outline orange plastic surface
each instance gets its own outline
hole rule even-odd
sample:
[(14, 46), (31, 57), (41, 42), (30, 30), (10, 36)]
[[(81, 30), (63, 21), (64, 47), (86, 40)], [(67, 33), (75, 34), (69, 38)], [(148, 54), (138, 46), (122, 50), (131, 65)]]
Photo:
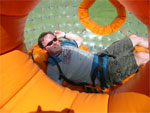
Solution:
[[(40, 113), (84, 113), (117, 113), (123, 112), (130, 113), (128, 112), (140, 113), (142, 112), (149, 113), (150, 111), (149, 105), (150, 107), (149, 74), (150, 62), (148, 62), (140, 72), (132, 78), (125, 84), (117, 88), (108, 94), (94, 94), (80, 93), (61, 86), (57, 84), (53, 81), (47, 77), (43, 71), (34, 63), (29, 55), (24, 52), (26, 52), (26, 48), (23, 42), (24, 25), (26, 20), (27, 15), (39, 1), (37, 0), (0, 0), (0, 19), (1, 17), (0, 26), (0, 87), (0, 113), (35, 113), (33, 112)], [(138, 5), (138, 0), (134, 0), (134, 4), (130, 5), (130, 0), (121, 0), (127, 8)], [(137, 18), (142, 18), (148, 17), (147, 12), (143, 17), (138, 14), (138, 9), (134, 12), (140, 17)], [(147, 1), (141, 0), (140, 3), (141, 5), (146, 3), (149, 4), (148, 0)], [(150, 24), (148, 23), (143, 18), (143, 23), (146, 25)], [(141, 10), (146, 12), (147, 8), (144, 8)], [(132, 8), (129, 10), (133, 10)], [(10, 5), (8, 4), (13, 3)], [(128, 2), (128, 4), (125, 3)]]
[(134, 15), (142, 22), (146, 25), (149, 26), (150, 26), (150, 1), (148, 0), (135, 0), (137, 1), (131, 0), (117, 0), (125, 7)]

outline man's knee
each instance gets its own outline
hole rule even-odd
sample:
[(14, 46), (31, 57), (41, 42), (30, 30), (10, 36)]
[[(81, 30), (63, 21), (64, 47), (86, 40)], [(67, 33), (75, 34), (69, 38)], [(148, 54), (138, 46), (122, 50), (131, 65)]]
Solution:
[(129, 37), (133, 45), (133, 47), (137, 45), (138, 45), (140, 38), (139, 40), (139, 36), (138, 38), (137, 36), (133, 34), (134, 35), (130, 35)]
[(143, 52), (138, 52), (134, 53), (134, 54), (136, 61), (137, 65), (139, 66), (148, 62), (149, 60), (149, 53)]

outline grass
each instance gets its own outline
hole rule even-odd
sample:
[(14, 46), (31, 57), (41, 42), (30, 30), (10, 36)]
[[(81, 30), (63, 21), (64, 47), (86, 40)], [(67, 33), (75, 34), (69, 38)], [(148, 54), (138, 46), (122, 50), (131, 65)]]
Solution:
[(92, 6), (89, 10), (89, 17), (98, 24), (101, 25), (106, 25), (111, 23), (113, 19), (117, 16), (116, 9), (112, 6), (110, 2), (107, 1), (109, 0), (97, 0)]

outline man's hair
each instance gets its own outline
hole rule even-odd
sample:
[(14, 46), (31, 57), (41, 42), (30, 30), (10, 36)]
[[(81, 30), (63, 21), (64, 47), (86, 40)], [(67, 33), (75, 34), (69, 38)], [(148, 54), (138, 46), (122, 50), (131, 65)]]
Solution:
[(38, 44), (40, 48), (44, 48), (42, 43), (44, 40), (44, 36), (48, 35), (46, 34), (50, 34), (54, 35), (52, 32), (48, 31), (49, 32), (45, 32), (41, 33), (38, 39)]

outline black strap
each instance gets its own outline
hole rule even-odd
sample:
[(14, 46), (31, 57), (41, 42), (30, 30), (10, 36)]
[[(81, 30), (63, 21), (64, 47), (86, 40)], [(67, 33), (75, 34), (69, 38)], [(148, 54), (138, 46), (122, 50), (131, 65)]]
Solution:
[(33, 62), (35, 62), (33, 54), (33, 49), (29, 54), (32, 58)]
[(50, 56), (50, 57), (56, 64), (60, 74), (59, 79), (60, 80), (62, 76), (60, 76), (64, 74), (63, 73), (58, 63), (55, 58), (54, 58)]
[(116, 56), (106, 53), (101, 53), (103, 54), (99, 54), (99, 58), (100, 57), (106, 56), (116, 58)]
[(88, 85), (88, 84), (83, 82), (81, 83), (77, 83), (68, 79), (64, 74), (61, 69), (59, 64), (56, 60), (56, 59), (52, 57), (50, 55), (50, 58), (52, 58), (52, 61), (53, 59), (56, 64), (60, 74), (59, 76), (59, 80), (63, 79), (62, 78), (69, 83), (73, 85), (79, 86)]
[[(104, 55), (99, 55), (99, 60), (98, 58), (99, 61), (97, 62), (99, 62), (97, 67), (95, 69), (91, 77), (92, 82), (92, 86), (95, 87), (95, 82), (96, 78), (98, 78), (101, 84), (100, 87), (101, 85), (101, 92), (103, 92), (105, 85), (105, 80), (102, 67), (102, 56)], [(100, 77), (101, 78), (97, 77), (97, 73), (100, 72)], [(96, 90), (96, 92), (97, 92), (97, 91)]]
[(95, 93), (96, 93), (100, 92), (96, 90), (95, 79), (96, 81), (97, 74), (99, 70), (98, 71), (98, 67), (96, 67), (91, 77), (92, 83), (92, 85), (95, 91)]

